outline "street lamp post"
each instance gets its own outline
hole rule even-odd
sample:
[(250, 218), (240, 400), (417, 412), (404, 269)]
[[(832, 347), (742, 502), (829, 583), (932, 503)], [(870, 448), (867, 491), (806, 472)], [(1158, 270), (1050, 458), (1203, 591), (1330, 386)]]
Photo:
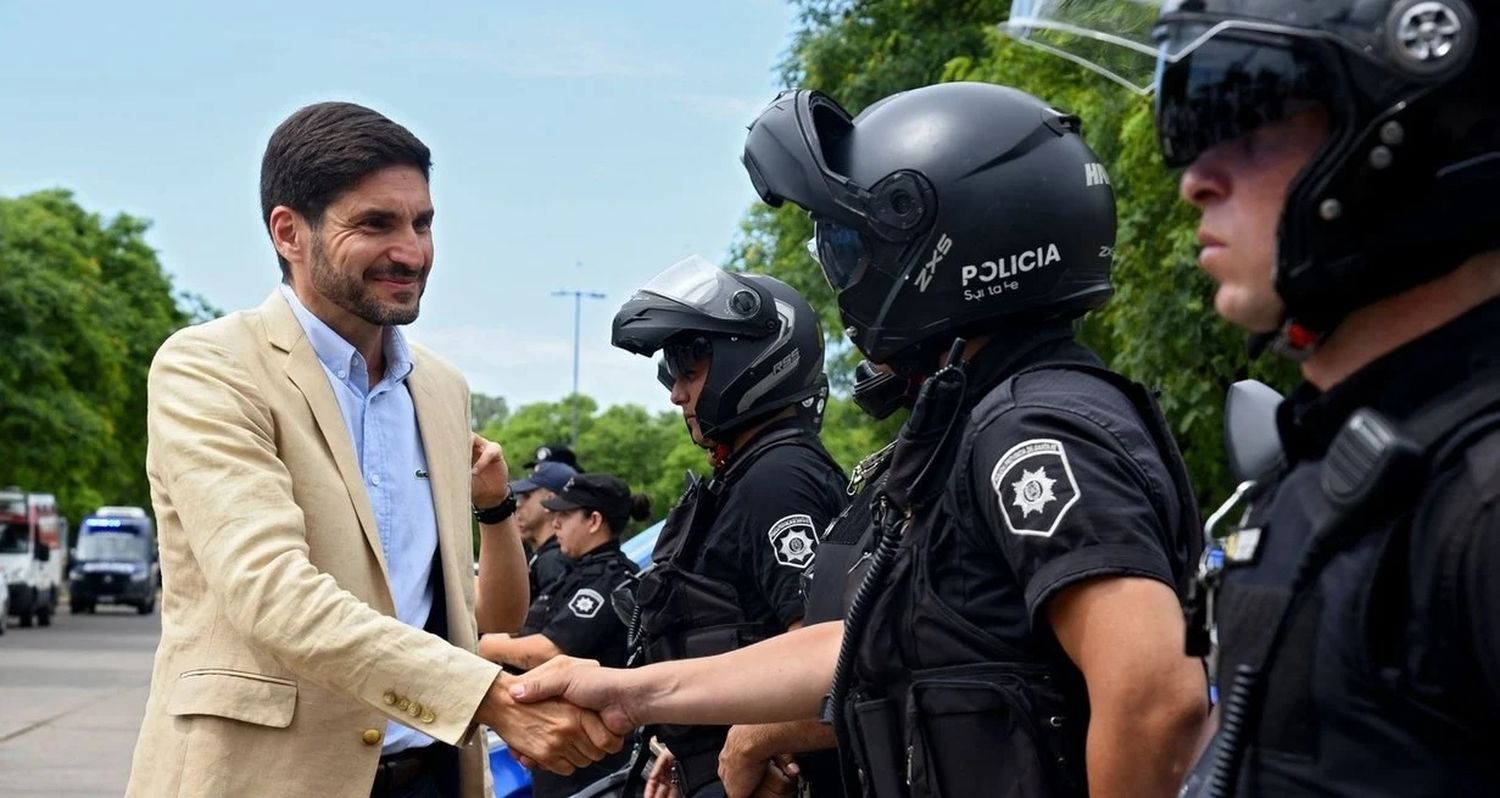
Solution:
[(577, 447), (579, 420), (579, 365), (581, 302), (582, 298), (599, 299), (605, 298), (605, 293), (577, 290), (559, 290), (551, 292), (553, 297), (565, 297), (570, 296), (574, 298), (574, 318), (572, 396), (572, 429), (570, 445)]

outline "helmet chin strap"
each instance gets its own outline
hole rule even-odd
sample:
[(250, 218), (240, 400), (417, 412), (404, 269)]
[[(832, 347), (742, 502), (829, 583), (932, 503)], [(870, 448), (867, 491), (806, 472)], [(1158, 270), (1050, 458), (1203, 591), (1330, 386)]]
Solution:
[(1284, 321), (1279, 330), (1273, 333), (1257, 333), (1250, 336), (1247, 343), (1247, 352), (1251, 360), (1255, 359), (1269, 347), (1276, 355), (1298, 363), (1304, 362), (1315, 353), (1325, 336), (1295, 321), (1289, 319)]
[(708, 448), (710, 460), (713, 468), (718, 469), (724, 467), (727, 463), (733, 452), (729, 445), (720, 443), (712, 443)]

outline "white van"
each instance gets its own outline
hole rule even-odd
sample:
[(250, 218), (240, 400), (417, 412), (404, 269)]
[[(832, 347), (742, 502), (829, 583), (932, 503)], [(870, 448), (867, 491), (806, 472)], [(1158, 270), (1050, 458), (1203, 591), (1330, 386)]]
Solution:
[(57, 608), (63, 582), (62, 521), (58, 514), (54, 497), (49, 494), (29, 493), (14, 487), (0, 489), (0, 571), (4, 572), (8, 592), (9, 614), (17, 617), (19, 626), (30, 627), (34, 621), (41, 626), (49, 626)]

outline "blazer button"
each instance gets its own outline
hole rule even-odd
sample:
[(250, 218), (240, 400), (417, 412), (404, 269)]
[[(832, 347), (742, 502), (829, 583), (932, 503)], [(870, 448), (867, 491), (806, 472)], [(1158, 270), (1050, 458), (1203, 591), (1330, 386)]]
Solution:
[(420, 719), (423, 723), (432, 724), (435, 720), (435, 714), (429, 709), (424, 709)]
[(418, 703), (412, 702), (407, 711), (408, 715), (413, 718), (419, 718), (423, 711), (423, 707)]
[(402, 697), (398, 699), (397, 707), (402, 711), (407, 711), (410, 706), (411, 706), (411, 702), (406, 697)]
[(381, 740), (381, 732), (377, 729), (367, 729), (362, 733), (361, 738), (364, 744), (372, 746), (378, 744)]
[(389, 706), (393, 706), (398, 702), (398, 697), (391, 691), (384, 692), (383, 699), (384, 703)]

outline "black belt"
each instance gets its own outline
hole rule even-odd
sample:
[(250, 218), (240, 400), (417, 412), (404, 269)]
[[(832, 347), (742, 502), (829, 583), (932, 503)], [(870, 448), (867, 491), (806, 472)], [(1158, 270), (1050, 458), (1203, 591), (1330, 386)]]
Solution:
[(441, 766), (452, 759), (442, 750), (443, 745), (439, 743), (406, 750), (381, 757), (377, 767), (371, 793), (371, 798), (382, 798), (400, 795), (403, 790), (425, 776), (440, 778)]

